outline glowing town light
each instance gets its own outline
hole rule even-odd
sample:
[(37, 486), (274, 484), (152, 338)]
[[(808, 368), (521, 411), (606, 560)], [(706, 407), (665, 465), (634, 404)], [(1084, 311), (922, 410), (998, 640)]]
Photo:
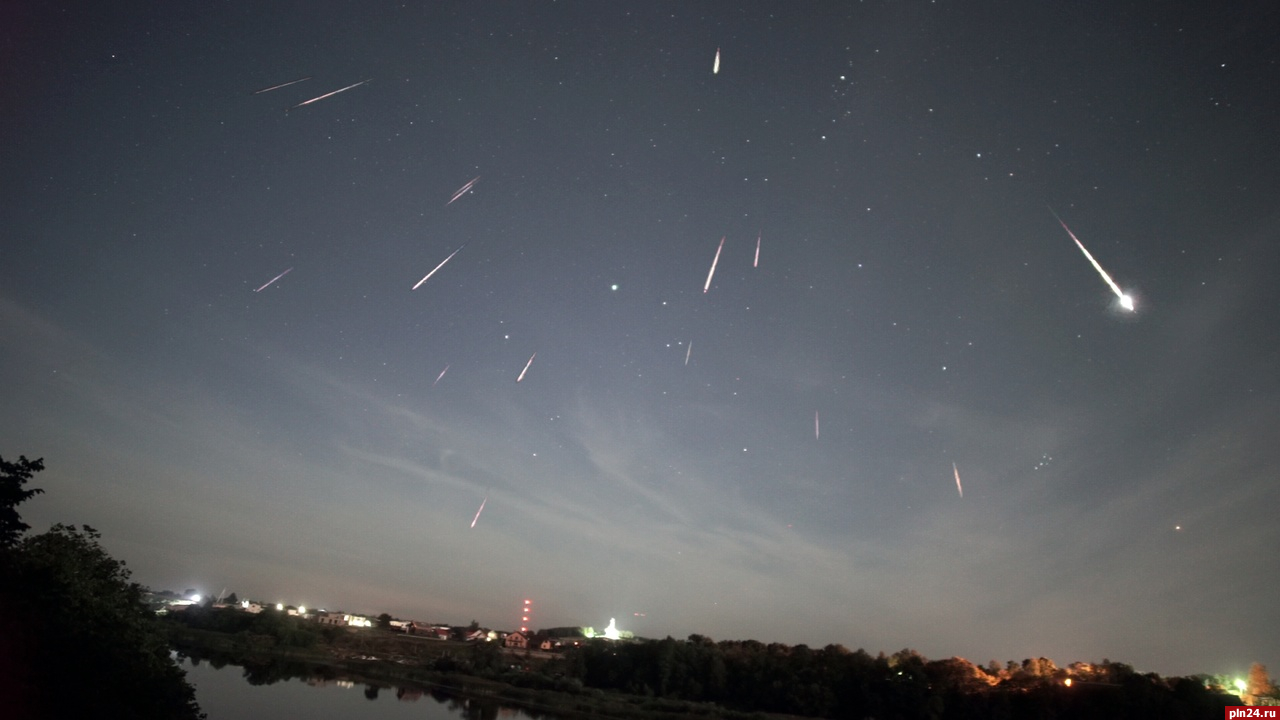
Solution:
[(282, 611), (284, 610), (284, 606), (281, 602), (276, 605), (276, 610), (278, 611)]
[(305, 615), (306, 611), (306, 610), (305, 606), (299, 606), (298, 611), (299, 615)]
[(190, 598), (191, 601), (195, 603), (200, 603), (202, 599), (201, 594), (193, 594)]

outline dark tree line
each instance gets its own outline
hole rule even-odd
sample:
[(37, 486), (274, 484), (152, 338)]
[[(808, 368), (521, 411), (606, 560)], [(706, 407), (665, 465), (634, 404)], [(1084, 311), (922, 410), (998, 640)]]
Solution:
[(30, 536), (15, 507), (42, 491), (23, 487), (44, 464), (21, 457), (16, 463), (0, 459), (0, 692), (6, 717), (38, 719), (91, 717), (175, 719), (201, 718), (192, 688), (181, 669), (172, 661), (165, 638), (143, 599), (144, 589), (132, 581), (124, 563), (111, 557), (100, 545), (100, 534), (89, 526), (54, 525), (48, 532)]
[(1163, 679), (1154, 675), (1140, 675), (1122, 663), (1080, 664), (1062, 670), (1043, 658), (984, 669), (958, 657), (931, 661), (911, 650), (874, 657), (862, 650), (850, 651), (836, 644), (821, 649), (746, 641), (718, 642), (694, 634), (686, 641), (667, 639), (618, 644), (597, 639), (566, 654), (564, 671), (588, 687), (670, 699), (716, 703), (728, 709), (828, 718), (1082, 718), (1200, 718), (1220, 715), (1224, 706), (1240, 702), (1236, 697), (1210, 691), (1202, 681), (1189, 678)]
[(165, 622), (195, 629), (212, 631), (234, 635), (245, 650), (258, 644), (266, 647), (307, 648), (319, 644), (329, 643), (344, 633), (344, 629), (334, 626), (324, 626), (268, 607), (257, 613), (246, 612), (232, 607), (213, 607), (211, 602), (200, 606), (191, 606), (184, 610), (168, 613)]

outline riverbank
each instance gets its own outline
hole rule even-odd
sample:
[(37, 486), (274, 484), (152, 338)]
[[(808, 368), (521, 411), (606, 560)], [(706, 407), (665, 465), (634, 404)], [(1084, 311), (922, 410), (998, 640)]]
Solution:
[(450, 695), (482, 702), (490, 701), (566, 718), (612, 718), (618, 720), (790, 720), (787, 716), (732, 711), (717, 705), (629, 695), (585, 687), (557, 671), (556, 660), (491, 645), (434, 640), (371, 629), (351, 629), (334, 635), (330, 641), (300, 648), (282, 645), (272, 637), (197, 629), (170, 624), (169, 643), (181, 655), (218, 665), (229, 664), (243, 667), (248, 683), (265, 684), (296, 678), (323, 678), (385, 688), (403, 688)]

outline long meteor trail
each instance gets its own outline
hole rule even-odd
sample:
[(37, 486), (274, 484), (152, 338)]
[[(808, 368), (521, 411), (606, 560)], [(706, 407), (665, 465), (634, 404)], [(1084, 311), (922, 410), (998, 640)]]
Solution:
[(442, 379), (449, 368), (448, 363), (435, 380), (432, 385), (433, 387)]
[(1130, 312), (1134, 311), (1134, 302), (1132, 297), (1123, 292), (1080, 241), (1050, 206), (1050, 211), (1081, 250), (1085, 256), (1118, 298), (1121, 307)]
[(440, 269), (455, 255), (466, 245), (461, 246), (447, 257), (438, 265), (416, 284), (410, 290), (415, 290), (423, 284)]
[(283, 83), (258, 90), (255, 91), (251, 94), (260, 94), (268, 92), (302, 82), (312, 79), (313, 76), (309, 76)]
[(293, 268), (292, 266), (286, 270), (275, 277), (257, 289), (253, 292), (260, 292), (266, 288), (282, 278), (290, 272)]
[(690, 358), (692, 345), (692, 341), (690, 340), (687, 347), (686, 356), (684, 361), (684, 365), (687, 366)]
[(711, 266), (704, 286), (704, 293), (708, 292), (723, 246), (725, 241), (725, 237), (722, 237)]
[(357, 87), (371, 81), (371, 78), (345, 87), (302, 102), (285, 109), (286, 113), (292, 110), (317, 102), (335, 95)]
[(960, 478), (956, 464), (953, 461), (953, 471), (959, 495), (962, 499), (963, 495), (963, 491), (961, 483)]
[(447, 206), (451, 204), (469, 191), (480, 178), (480, 176), (477, 176), (465, 184), (459, 189), (457, 190), (446, 204)]
[(536, 356), (536, 351), (531, 356), (516, 380), (517, 383), (521, 382), (527, 372), (533, 361)]
[(484, 507), (487, 502), (487, 496), (485, 496), (471, 523), (470, 527), (473, 528), (475, 527), (479, 517)]
[(754, 260), (753, 264), (753, 268), (758, 267), (759, 260), (762, 234), (762, 229), (758, 234), (757, 243), (756, 247)]

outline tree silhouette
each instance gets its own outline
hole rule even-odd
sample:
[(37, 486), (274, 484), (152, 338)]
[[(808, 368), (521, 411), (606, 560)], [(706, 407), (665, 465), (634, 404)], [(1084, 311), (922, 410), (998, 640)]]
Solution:
[(0, 530), (3, 543), (0, 551), (0, 691), (6, 716), (36, 719), (102, 716), (117, 718), (168, 718), (179, 720), (202, 717), (194, 698), (194, 690), (169, 655), (169, 648), (143, 598), (144, 588), (129, 580), (130, 572), (99, 545), (100, 533), (88, 526), (55, 525), (47, 533), (22, 537), (28, 526), (22, 522), (15, 506), (40, 491), (21, 488), (44, 464), (22, 456), (17, 464), (0, 461)]
[(44, 467), (42, 459), (30, 461), (24, 456), (20, 456), (16, 463), (6, 461), (0, 456), (0, 549), (9, 549), (15, 545), (29, 526), (22, 521), (16, 507), (44, 491), (37, 488), (26, 490), (22, 487), (33, 477), (34, 473), (42, 471)]

